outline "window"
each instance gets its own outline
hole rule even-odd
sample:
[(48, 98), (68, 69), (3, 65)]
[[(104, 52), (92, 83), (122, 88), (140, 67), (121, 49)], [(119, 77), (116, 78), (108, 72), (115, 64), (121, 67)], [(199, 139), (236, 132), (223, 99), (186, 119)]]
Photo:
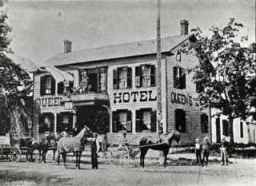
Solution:
[(142, 132), (144, 130), (150, 130), (152, 132), (156, 132), (156, 111), (152, 111), (152, 109), (141, 109), (136, 111), (136, 132)]
[(107, 87), (107, 75), (105, 66), (100, 68), (84, 69), (80, 71), (80, 82), (79, 87), (80, 87), (79, 91), (80, 93), (95, 92), (102, 92), (106, 91)]
[(229, 136), (229, 131), (228, 133), (229, 129), (228, 131), (229, 125), (229, 124), (227, 120), (222, 120), (222, 123), (223, 127), (222, 125), (223, 129), (223, 135), (225, 136)]
[(113, 132), (116, 132), (124, 130), (128, 132), (132, 132), (132, 120), (131, 113), (132, 115), (131, 111), (125, 110), (117, 110), (119, 111), (114, 111), (112, 114), (113, 121), (112, 122), (112, 128)]
[(148, 65), (143, 65), (136, 67), (135, 71), (136, 81), (136, 86), (137, 88), (144, 87), (151, 87), (155, 86), (155, 67), (154, 65), (150, 65), (146, 64)]
[(55, 81), (53, 77), (49, 75), (45, 75), (47, 76), (42, 76), (40, 80), (40, 92), (42, 96), (45, 95), (54, 95), (55, 93)]
[(242, 139), (244, 135), (243, 132), (243, 122), (240, 122), (240, 136)]
[(68, 131), (71, 131), (73, 124), (73, 114), (69, 112), (63, 112), (57, 115), (57, 132), (61, 132), (65, 130), (66, 129), (68, 129)]
[(44, 113), (40, 115), (39, 120), (39, 133), (43, 133), (47, 131), (49, 131), (53, 132), (54, 128), (54, 117), (53, 113)]
[(122, 89), (131, 88), (132, 86), (132, 69), (128, 67), (120, 67), (122, 68), (117, 68), (117, 69), (113, 71), (113, 88), (116, 89)]
[(186, 87), (186, 76), (185, 69), (180, 67), (176, 67), (178, 66), (174, 67), (173, 68), (173, 76), (174, 88), (181, 89), (185, 89)]
[(175, 120), (176, 130), (178, 130), (178, 131), (183, 133), (186, 132), (186, 114), (184, 110), (180, 109), (176, 109), (175, 112)]
[(64, 94), (64, 82), (59, 82), (58, 84), (58, 88), (57, 91), (58, 89), (58, 94)]
[(208, 115), (206, 114), (201, 114), (200, 118), (201, 124), (201, 132), (204, 133), (208, 133)]

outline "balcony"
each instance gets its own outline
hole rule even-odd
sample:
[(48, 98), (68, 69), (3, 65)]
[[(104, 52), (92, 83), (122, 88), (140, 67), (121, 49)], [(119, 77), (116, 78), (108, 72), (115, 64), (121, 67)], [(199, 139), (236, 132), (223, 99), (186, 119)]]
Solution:
[(63, 101), (72, 101), (75, 107), (76, 106), (86, 106), (95, 105), (108, 104), (109, 100), (109, 97), (107, 93), (105, 92), (89, 92), (79, 93), (75, 92), (77, 93), (73, 93), (66, 97), (67, 98)]

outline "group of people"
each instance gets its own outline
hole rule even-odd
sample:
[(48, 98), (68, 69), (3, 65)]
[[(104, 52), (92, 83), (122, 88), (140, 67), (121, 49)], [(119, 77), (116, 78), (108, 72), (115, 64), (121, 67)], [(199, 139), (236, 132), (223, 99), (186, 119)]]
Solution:
[[(207, 166), (208, 164), (209, 157), (211, 144), (209, 139), (208, 137), (204, 137), (201, 143), (198, 137), (197, 139), (196, 137), (195, 142), (195, 147), (196, 163), (203, 166)], [(227, 147), (228, 149), (228, 143), (226, 139), (224, 138), (223, 137), (220, 148), (221, 161), (221, 165), (228, 165), (228, 152)]]

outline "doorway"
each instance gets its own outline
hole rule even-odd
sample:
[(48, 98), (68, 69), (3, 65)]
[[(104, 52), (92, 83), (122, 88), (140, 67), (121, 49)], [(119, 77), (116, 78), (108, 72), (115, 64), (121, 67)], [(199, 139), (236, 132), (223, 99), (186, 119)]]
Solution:
[(91, 129), (91, 131), (101, 134), (105, 134), (105, 133), (109, 132), (109, 115), (106, 109), (101, 106), (78, 106), (77, 109), (77, 120), (76, 127), (80, 130), (82, 129), (84, 125), (85, 125)]

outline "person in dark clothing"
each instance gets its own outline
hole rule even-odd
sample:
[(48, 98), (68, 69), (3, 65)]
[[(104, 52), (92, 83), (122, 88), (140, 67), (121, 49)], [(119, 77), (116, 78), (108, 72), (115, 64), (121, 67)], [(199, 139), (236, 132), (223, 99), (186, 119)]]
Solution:
[(207, 136), (203, 139), (202, 146), (202, 156), (203, 154), (202, 162), (202, 166), (207, 166), (208, 164), (208, 160), (210, 152), (210, 144), (211, 146), (209, 138)]
[(100, 146), (99, 147), (99, 143), (97, 139), (97, 134), (95, 133), (93, 133), (93, 137), (91, 143), (91, 155), (92, 169), (98, 169), (98, 160), (97, 158)]

